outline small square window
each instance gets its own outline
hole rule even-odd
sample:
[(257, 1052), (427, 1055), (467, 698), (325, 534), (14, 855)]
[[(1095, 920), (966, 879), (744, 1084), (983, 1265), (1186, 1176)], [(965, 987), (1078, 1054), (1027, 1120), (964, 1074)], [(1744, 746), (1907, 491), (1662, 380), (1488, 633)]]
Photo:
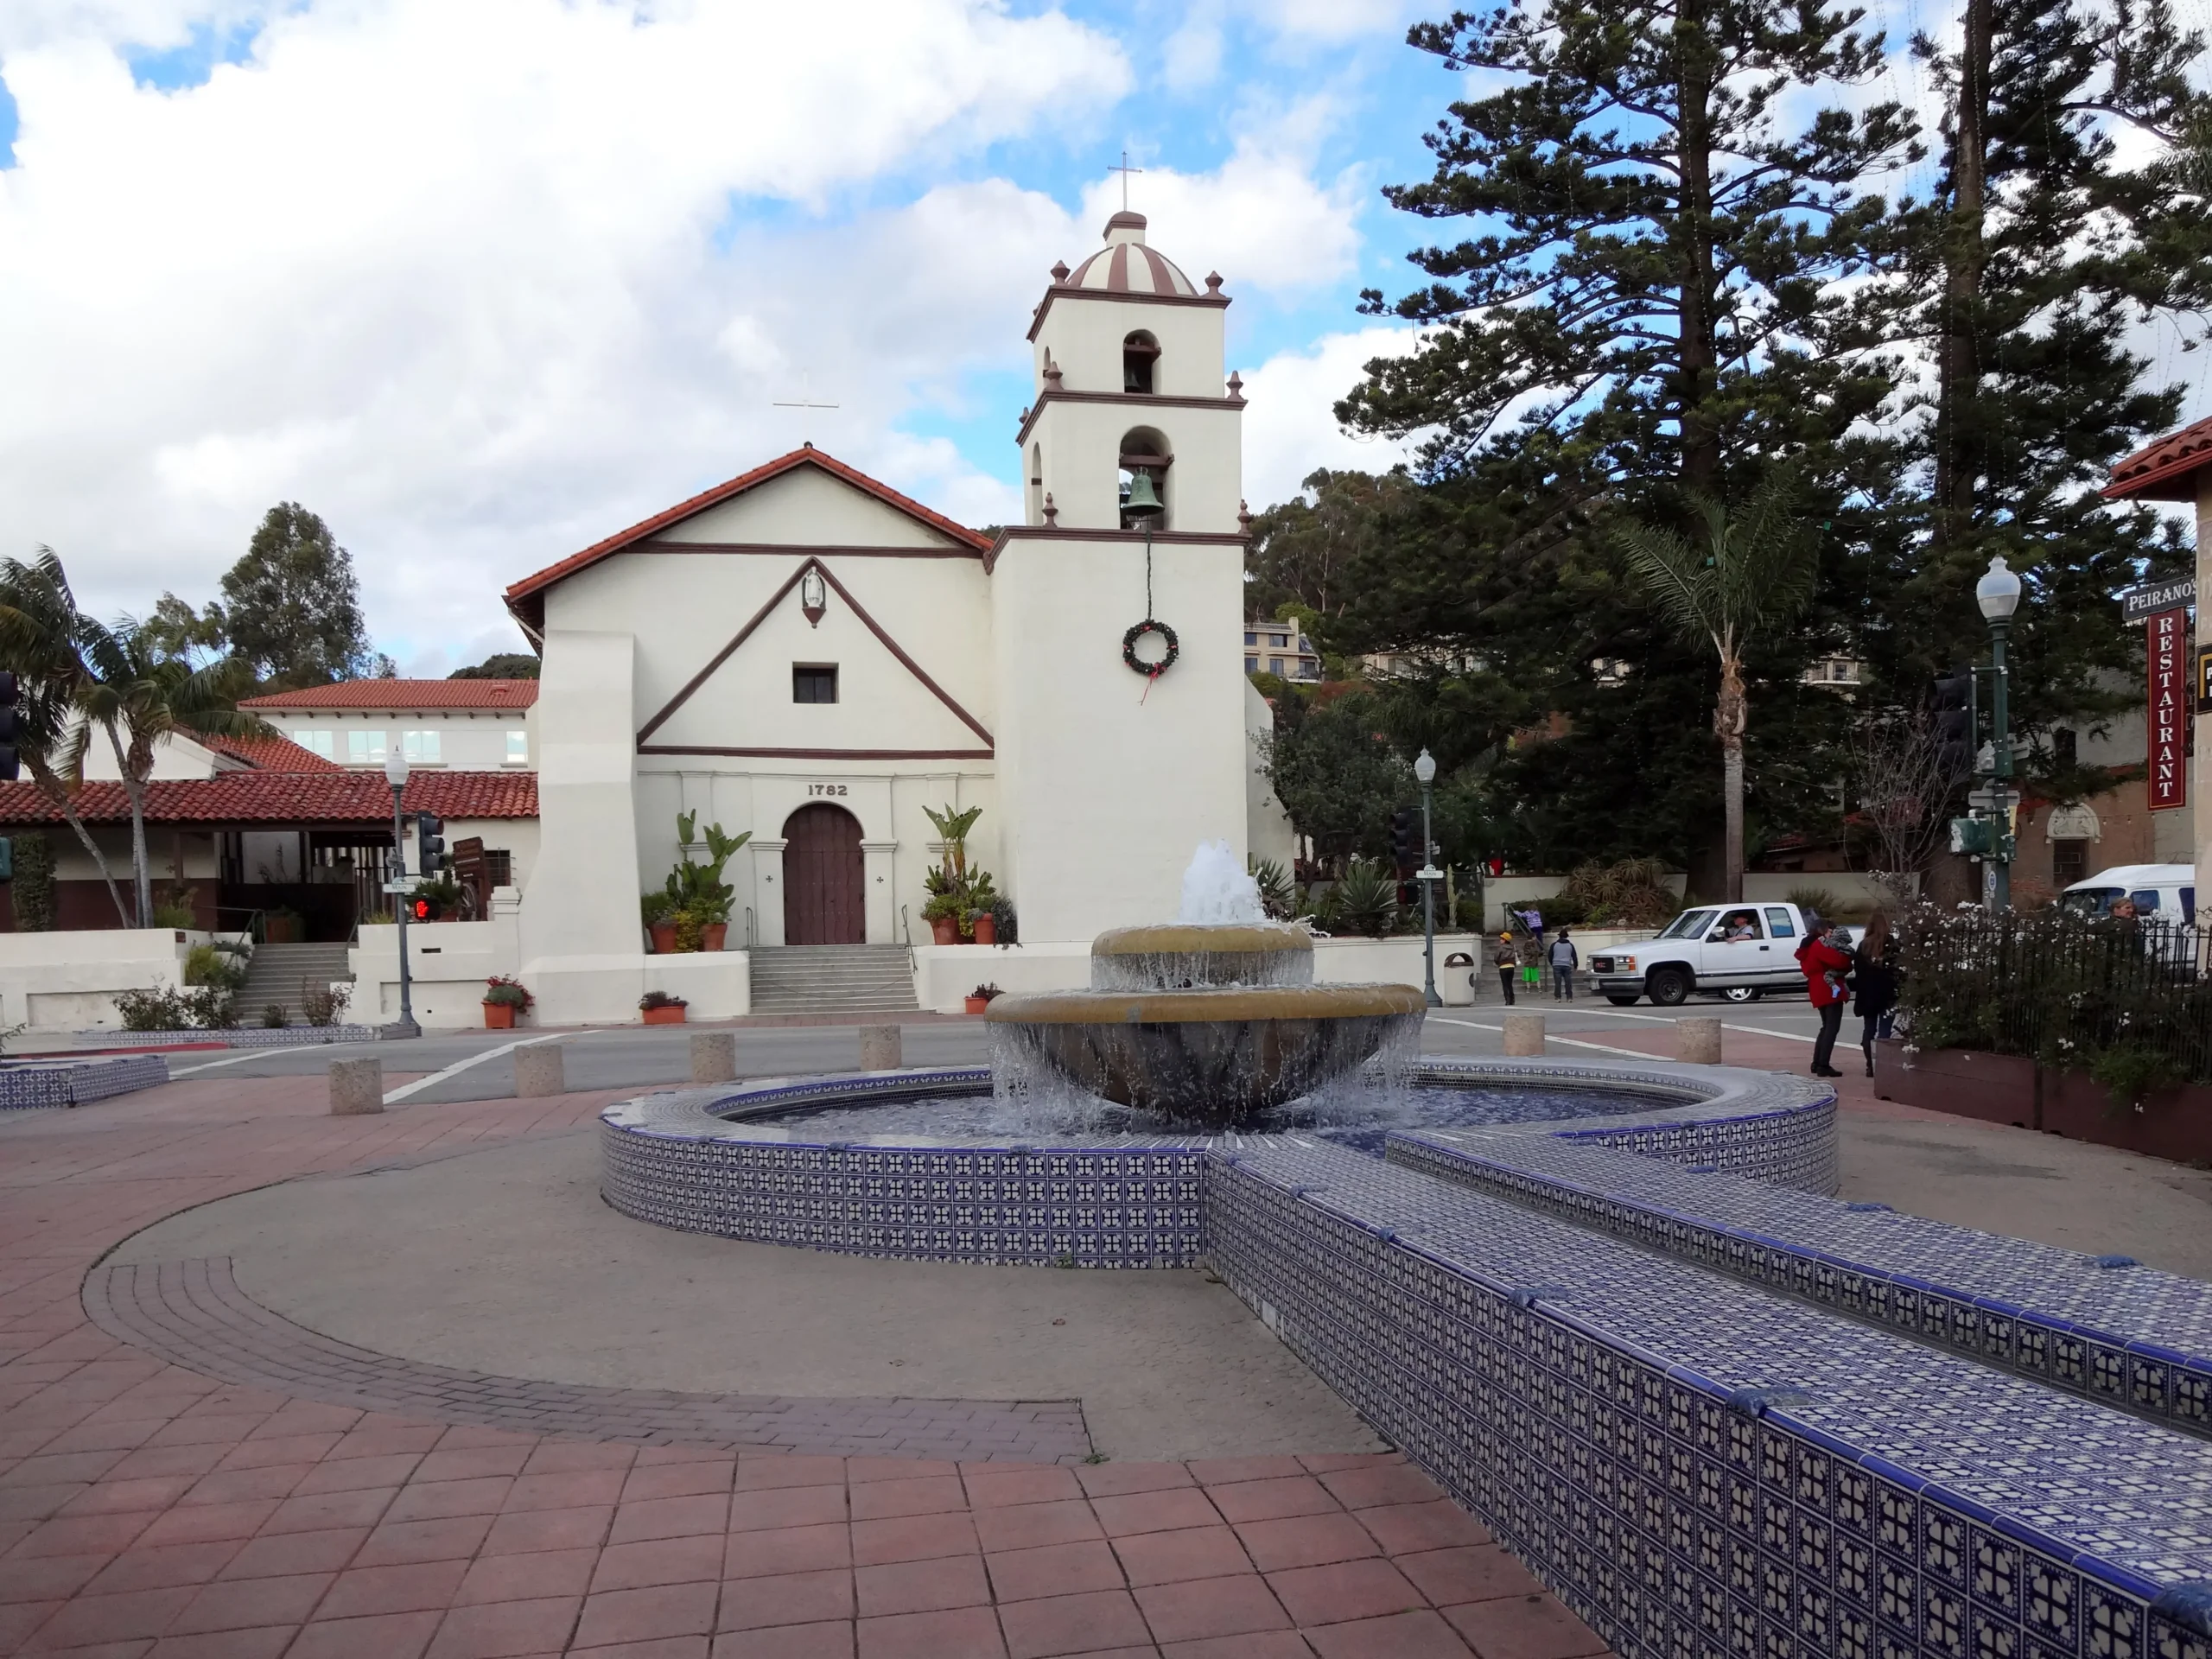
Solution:
[(793, 701), (798, 703), (836, 703), (838, 700), (838, 671), (836, 665), (814, 665), (795, 664), (793, 668)]
[(512, 886), (512, 855), (510, 849), (486, 849), (485, 855), (486, 880), (493, 888)]
[(385, 731), (363, 729), (347, 732), (347, 760), (355, 765), (380, 765), (385, 761), (386, 751)]
[(335, 734), (331, 729), (302, 729), (292, 734), (295, 742), (326, 760), (335, 760)]
[(530, 756), (527, 730), (511, 730), (505, 733), (505, 759), (508, 764), (526, 764)]
[(442, 764), (442, 734), (436, 730), (415, 730), (404, 733), (404, 753), (410, 764)]

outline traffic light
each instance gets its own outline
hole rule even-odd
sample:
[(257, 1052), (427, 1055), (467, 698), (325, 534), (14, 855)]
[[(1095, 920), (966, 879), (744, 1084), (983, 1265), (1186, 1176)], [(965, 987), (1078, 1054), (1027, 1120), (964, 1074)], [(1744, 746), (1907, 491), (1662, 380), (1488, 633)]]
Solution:
[(1422, 863), (1421, 850), (1421, 813), (1417, 808), (1405, 807), (1394, 811), (1391, 822), (1391, 852), (1397, 875), (1401, 880), (1411, 880)]
[(410, 915), (411, 919), (417, 921), (427, 921), (432, 919), (432, 900), (423, 897), (414, 897), (410, 901)]
[(1938, 678), (1935, 683), (1934, 724), (1937, 767), (1945, 776), (1955, 778), (1971, 772), (1976, 748), (1976, 716), (1974, 706), (1974, 675), (1970, 668)]
[(416, 833), (419, 873), (425, 879), (435, 877), (444, 867), (446, 856), (442, 820), (435, 814), (423, 812), (416, 815)]
[(18, 679), (15, 672), (0, 671), (0, 780), (15, 781), (19, 778), (18, 734)]

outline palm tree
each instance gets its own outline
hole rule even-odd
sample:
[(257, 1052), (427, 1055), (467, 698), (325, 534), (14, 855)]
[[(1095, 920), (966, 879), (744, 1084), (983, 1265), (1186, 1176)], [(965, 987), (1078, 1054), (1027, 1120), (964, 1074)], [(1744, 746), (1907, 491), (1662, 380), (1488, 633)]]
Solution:
[(243, 737), (274, 735), (274, 727), (237, 709), (238, 697), (256, 683), (250, 665), (231, 657), (196, 668), (186, 658), (168, 654), (158, 633), (126, 616), (111, 627), (86, 619), (81, 632), (89, 677), (78, 698), (86, 722), (105, 732), (115, 755), (130, 808), (137, 905), (142, 927), (152, 913), (150, 868), (144, 829), (147, 786), (160, 744), (175, 735)]
[(81, 783), (86, 728), (78, 717), (79, 696), (91, 677), (80, 650), (85, 620), (78, 609), (62, 563), (50, 548), (42, 548), (31, 565), (12, 558), (0, 563), (0, 664), (17, 675), (17, 749), (38, 790), (54, 805), (83, 846), (107, 887), (123, 926), (130, 927), (134, 920), (100, 847), (77, 811), (76, 795)]
[(1697, 543), (1672, 531), (1632, 521), (1618, 522), (1610, 532), (1630, 571), (1670, 627), (1693, 647), (1708, 644), (1720, 662), (1720, 684), (1713, 721), (1724, 753), (1726, 902), (1741, 901), (1744, 868), (1743, 749), (1748, 709), (1742, 661), (1749, 640), (1763, 630), (1778, 627), (1802, 613), (1814, 596), (1818, 569), (1818, 542), (1796, 512), (1796, 492), (1790, 479), (1770, 480), (1733, 517), (1721, 501), (1693, 493), (1689, 505), (1704, 533)]

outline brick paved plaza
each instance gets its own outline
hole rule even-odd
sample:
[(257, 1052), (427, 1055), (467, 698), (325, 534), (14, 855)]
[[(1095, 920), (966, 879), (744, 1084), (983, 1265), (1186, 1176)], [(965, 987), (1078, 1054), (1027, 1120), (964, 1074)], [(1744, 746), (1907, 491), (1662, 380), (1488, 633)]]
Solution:
[(162, 1659), (443, 1659), (574, 1653), (642, 1659), (1147, 1654), (1224, 1659), (1481, 1654), (1484, 1659), (1580, 1659), (1601, 1644), (1421, 1475), (1392, 1455), (1287, 1455), (1164, 1463), (1077, 1462), (1078, 1402), (752, 1399), (589, 1388), (421, 1365), (329, 1340), (252, 1302), (215, 1261), (166, 1273), (103, 1262), (132, 1233), (192, 1205), (299, 1176), (415, 1162), (474, 1147), (576, 1130), (611, 1095), (397, 1108), (380, 1117), (328, 1118), (319, 1079), (195, 1080), (73, 1111), (24, 1114), (0, 1127), (0, 1650)]

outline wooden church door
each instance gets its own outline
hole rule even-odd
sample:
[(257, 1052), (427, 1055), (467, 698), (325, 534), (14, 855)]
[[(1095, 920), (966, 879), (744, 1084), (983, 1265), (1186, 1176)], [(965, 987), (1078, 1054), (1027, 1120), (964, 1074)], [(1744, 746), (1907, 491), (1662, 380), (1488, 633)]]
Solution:
[(835, 805), (814, 803), (795, 811), (784, 825), (785, 941), (791, 945), (861, 944), (865, 942), (865, 880), (861, 826), (850, 813)]

